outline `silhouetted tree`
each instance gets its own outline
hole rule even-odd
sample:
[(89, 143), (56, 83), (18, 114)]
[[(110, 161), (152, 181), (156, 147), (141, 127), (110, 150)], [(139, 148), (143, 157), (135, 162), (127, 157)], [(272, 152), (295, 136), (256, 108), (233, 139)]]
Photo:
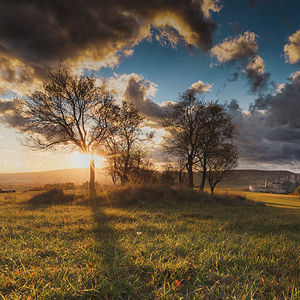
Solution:
[(95, 189), (94, 184), (95, 176), (93, 155), (103, 147), (105, 139), (114, 131), (113, 125), (115, 117), (116, 106), (114, 101), (110, 96), (97, 86), (94, 78), (89, 76), (82, 76), (76, 75), (61, 65), (53, 71), (49, 71), (49, 80), (39, 89), (25, 99), (21, 114), (26, 121), (20, 127), (20, 131), (23, 135), (21, 142), (32, 150), (47, 150), (53, 152), (61, 152), (77, 150), (83, 153), (92, 155), (90, 176), (90, 192), (91, 196), (95, 195)]
[[(229, 153), (222, 153), (222, 149), (224, 150), (229, 149), (227, 146), (223, 149), (222, 147), (228, 144), (232, 144), (238, 133), (236, 125), (232, 120), (232, 118), (229, 114), (225, 113), (222, 107), (215, 102), (210, 102), (206, 107), (206, 117), (207, 119), (205, 123), (199, 143), (197, 156), (198, 156), (200, 164), (200, 168), (202, 172), (202, 178), (200, 186), (200, 190), (204, 190), (207, 171), (208, 165), (214, 165), (217, 160), (222, 161), (222, 156), (224, 156), (224, 159), (229, 161), (231, 157), (228, 157)], [(235, 157), (235, 151), (230, 151), (231, 154)]]
[(164, 138), (164, 142), (162, 146), (162, 150), (167, 153), (180, 158), (184, 161), (188, 173), (189, 183), (190, 187), (194, 185), (193, 176), (193, 171), (195, 166), (199, 161), (198, 157), (201, 137), (207, 122), (207, 111), (203, 102), (196, 97), (194, 90), (189, 90), (179, 96), (179, 101), (173, 105), (172, 109), (162, 114), (161, 118), (164, 129), (168, 133)]
[[(175, 104), (171, 110), (163, 114), (161, 118), (162, 122), (167, 134), (164, 138), (163, 151), (167, 153), (180, 158), (185, 164), (188, 173), (189, 185), (193, 187), (193, 173), (195, 169), (202, 169), (202, 180), (200, 186), (200, 190), (204, 189), (208, 164), (212, 164), (211, 160), (216, 161), (216, 149), (220, 149), (225, 143), (230, 144), (238, 133), (235, 124), (230, 116), (223, 111), (222, 107), (215, 102), (211, 102), (207, 104), (197, 98), (194, 90), (189, 90), (180, 95), (179, 101)], [(221, 150), (217, 153), (221, 156)], [(224, 158), (228, 155), (224, 153)]]
[(141, 134), (142, 134), (141, 128), (144, 118), (139, 112), (132, 102), (123, 101), (121, 106), (118, 109), (116, 114), (117, 128), (106, 140), (107, 156), (109, 164), (109, 173), (111, 176), (114, 183), (119, 179), (122, 184), (128, 182), (131, 177), (135, 177), (137, 180), (139, 166), (141, 162), (141, 147), (140, 143), (142, 142)]
[(224, 143), (226, 144), (220, 144), (213, 149), (209, 156), (209, 158), (207, 161), (207, 177), (211, 191), (213, 195), (215, 186), (222, 180), (226, 172), (233, 168), (233, 167), (237, 166), (239, 152), (237, 147), (232, 144)]

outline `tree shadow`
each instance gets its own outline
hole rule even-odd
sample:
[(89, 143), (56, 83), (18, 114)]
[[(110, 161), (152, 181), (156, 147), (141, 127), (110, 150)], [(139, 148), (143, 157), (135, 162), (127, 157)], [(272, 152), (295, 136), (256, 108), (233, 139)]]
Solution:
[(122, 262), (126, 259), (125, 250), (120, 242), (122, 237), (119, 231), (112, 227), (117, 222), (125, 223), (129, 221), (134, 223), (135, 219), (122, 216), (119, 217), (110, 215), (106, 210), (111, 207), (102, 203), (106, 200), (102, 197), (98, 197), (89, 202), (88, 204), (92, 212), (96, 227), (94, 228), (95, 246), (95, 251), (101, 263), (101, 265), (104, 271), (101, 275), (102, 277), (103, 283), (101, 287), (97, 292), (97, 296), (91, 295), (87, 295), (92, 299), (127, 299), (129, 292), (129, 287), (124, 284), (126, 281), (122, 275), (125, 272), (124, 267)]

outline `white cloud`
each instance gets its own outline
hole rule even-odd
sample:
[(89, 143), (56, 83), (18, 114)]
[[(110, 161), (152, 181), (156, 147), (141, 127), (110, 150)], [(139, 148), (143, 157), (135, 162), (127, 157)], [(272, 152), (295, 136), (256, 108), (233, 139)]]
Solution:
[(288, 42), (284, 47), (285, 56), (286, 62), (288, 62), (292, 64), (300, 62), (300, 30), (299, 30), (296, 32), (288, 38)]
[(203, 81), (199, 80), (199, 81), (192, 84), (189, 89), (192, 90), (194, 90), (196, 94), (200, 94), (205, 93), (211, 91), (213, 85), (212, 84), (204, 83)]
[(234, 60), (234, 61), (239, 60), (246, 57), (252, 57), (256, 55), (258, 48), (258, 46), (255, 40), (256, 38), (256, 34), (252, 32), (247, 31), (242, 35), (240, 35), (234, 38), (232, 37), (228, 37), (221, 43), (212, 48), (211, 53), (212, 56), (217, 58), (218, 61), (222, 63)]

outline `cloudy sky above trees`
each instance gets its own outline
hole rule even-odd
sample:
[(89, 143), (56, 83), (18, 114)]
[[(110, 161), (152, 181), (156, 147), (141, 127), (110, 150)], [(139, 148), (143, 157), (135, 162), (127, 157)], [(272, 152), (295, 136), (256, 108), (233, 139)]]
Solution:
[(130, 0), (92, 1), (40, 0), (22, 1), (0, 1), (0, 151), (1, 157), (0, 172), (31, 171), (77, 167), (78, 155), (72, 158), (62, 155), (39, 155), (31, 153), (17, 142), (16, 129), (17, 123), (12, 111), (18, 104), (15, 99), (21, 98), (40, 84), (47, 78), (47, 68), (57, 66), (59, 59), (78, 72), (96, 75), (100, 84), (105, 85), (116, 98), (124, 98), (134, 102), (149, 119), (148, 125), (158, 130), (157, 137), (162, 133), (156, 121), (159, 113), (178, 98), (178, 94), (192, 88), (207, 101), (216, 100), (233, 116), (240, 132), (237, 143), (240, 150), (240, 168), (282, 169), (300, 172), (300, 4), (298, 0), (178, 0), (170, 1), (164, 0), (134, 1)]

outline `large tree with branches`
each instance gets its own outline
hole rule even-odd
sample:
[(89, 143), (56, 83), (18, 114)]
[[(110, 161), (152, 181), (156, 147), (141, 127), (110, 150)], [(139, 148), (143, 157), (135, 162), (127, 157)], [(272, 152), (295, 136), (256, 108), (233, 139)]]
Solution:
[[(225, 168), (226, 171), (236, 165), (238, 154), (237, 148), (233, 145), (233, 141), (238, 134), (237, 127), (233, 121), (231, 116), (225, 112), (221, 106), (216, 102), (210, 102), (206, 107), (206, 122), (203, 128), (201, 138), (199, 141), (197, 156), (199, 160), (199, 168), (202, 172), (202, 179), (200, 185), (200, 190), (204, 190), (207, 172), (209, 169), (210, 177), (212, 176), (211, 169), (218, 169), (218, 174), (221, 174), (221, 169)], [(217, 183), (222, 180), (224, 174), (218, 177)], [(210, 178), (208, 183), (211, 183)]]
[(178, 103), (177, 101), (170, 110), (162, 114), (161, 119), (164, 128), (167, 134), (164, 138), (163, 151), (174, 156), (181, 158), (185, 163), (188, 174), (189, 185), (194, 186), (193, 174), (195, 166), (199, 161), (198, 156), (201, 138), (207, 121), (207, 111), (205, 106), (202, 101), (197, 98), (193, 90), (188, 90), (188, 91), (180, 95)]
[[(195, 170), (201, 169), (202, 173), (202, 180), (200, 186), (200, 190), (204, 189), (208, 165), (210, 166), (209, 171), (217, 168), (218, 170), (226, 165), (226, 168), (233, 167), (236, 163), (229, 163), (231, 160), (230, 153), (236, 158), (236, 151), (225, 153), (229, 148), (223, 146), (226, 144), (231, 144), (237, 133), (236, 125), (230, 116), (224, 112), (222, 107), (215, 102), (206, 103), (196, 97), (196, 92), (191, 89), (180, 95), (179, 101), (174, 104), (171, 110), (164, 113), (161, 118), (164, 128), (167, 133), (164, 138), (163, 151), (173, 156), (178, 157), (184, 162), (187, 170), (190, 186), (194, 185), (193, 175)], [(223, 179), (222, 175), (217, 181)], [(215, 165), (218, 161), (220, 165)], [(232, 157), (233, 161), (237, 161)]]
[(93, 155), (98, 153), (107, 138), (114, 130), (116, 105), (112, 97), (96, 85), (95, 78), (88, 76), (81, 76), (74, 74), (69, 70), (60, 66), (53, 71), (49, 71), (49, 80), (40, 88), (24, 99), (24, 103), (21, 108), (21, 114), (24, 121), (19, 127), (22, 135), (21, 142), (32, 150), (43, 150), (53, 152), (70, 152), (77, 150), (82, 153), (92, 155), (92, 159), (90, 165), (90, 195), (95, 196), (95, 187), (94, 182), (95, 178), (94, 161)]

